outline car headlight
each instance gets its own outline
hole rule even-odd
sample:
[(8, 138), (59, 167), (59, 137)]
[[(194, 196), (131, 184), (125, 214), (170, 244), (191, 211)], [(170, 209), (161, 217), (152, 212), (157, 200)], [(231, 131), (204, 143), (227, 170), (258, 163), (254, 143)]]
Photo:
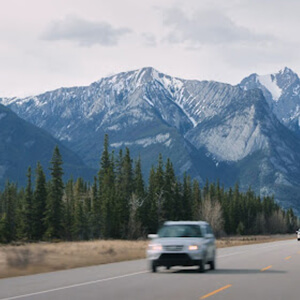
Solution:
[(149, 244), (148, 250), (149, 249), (151, 251), (162, 251), (162, 245), (160, 244)]
[(199, 246), (197, 245), (191, 245), (187, 248), (191, 251), (194, 251), (199, 249)]

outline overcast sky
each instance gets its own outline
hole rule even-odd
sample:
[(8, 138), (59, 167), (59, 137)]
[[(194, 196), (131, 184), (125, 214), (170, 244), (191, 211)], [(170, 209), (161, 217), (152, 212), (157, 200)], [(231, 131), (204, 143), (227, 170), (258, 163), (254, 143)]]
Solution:
[(87, 85), (103, 77), (120, 72), (150, 66), (170, 75), (188, 79), (213, 80), (236, 84), (244, 77), (252, 73), (265, 74), (276, 72), (286, 66), (300, 73), (300, 0), (106, 0), (0, 0), (0, 97), (21, 96), (32, 95), (64, 86)]

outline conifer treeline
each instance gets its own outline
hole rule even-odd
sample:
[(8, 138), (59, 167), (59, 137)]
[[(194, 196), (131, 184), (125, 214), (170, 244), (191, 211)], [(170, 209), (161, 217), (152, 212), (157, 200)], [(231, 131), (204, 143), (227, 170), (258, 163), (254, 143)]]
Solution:
[(58, 147), (55, 148), (51, 162), (51, 179), (47, 182), (42, 166), (38, 163), (36, 167), (34, 185), (32, 181), (32, 172), (29, 166), (27, 174), (27, 187), (18, 189), (16, 184), (8, 182), (0, 195), (0, 242), (9, 242), (17, 240), (26, 240), (31, 241), (61, 239), (66, 240), (83, 240), (103, 238), (111, 238), (134, 239), (145, 237), (147, 233), (155, 233), (161, 224), (166, 220), (208, 220), (217, 234), (257, 234), (294, 232), (300, 222), (291, 209), (285, 211), (276, 204), (273, 197), (259, 197), (250, 189), (244, 193), (239, 191), (238, 183), (232, 188), (226, 190), (218, 183), (211, 183), (207, 181), (201, 189), (197, 180), (193, 180), (186, 174), (182, 181), (176, 177), (172, 163), (168, 158), (165, 164), (160, 154), (157, 165), (151, 168), (147, 186), (143, 178), (140, 158), (133, 162), (128, 148), (119, 151), (118, 155), (109, 151), (108, 135), (104, 140), (104, 147), (100, 164), (100, 169), (92, 184), (85, 182), (81, 177), (76, 180), (71, 179), (64, 185), (62, 180), (63, 170), (63, 162)]

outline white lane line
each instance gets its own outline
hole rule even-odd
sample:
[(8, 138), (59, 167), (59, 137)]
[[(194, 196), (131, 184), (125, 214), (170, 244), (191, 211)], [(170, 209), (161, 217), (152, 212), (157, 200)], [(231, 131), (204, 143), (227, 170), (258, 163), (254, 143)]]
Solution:
[(227, 257), (241, 254), (249, 252), (250, 251), (243, 251), (239, 252), (236, 252), (228, 254), (223, 255), (219, 255), (216, 257), (220, 258), (224, 258)]
[(0, 298), (0, 300), (8, 300), (19, 299), (33, 296), (43, 294), (59, 291), (67, 289), (89, 285), (95, 284), (97, 283), (109, 281), (123, 278), (127, 277), (134, 276), (150, 272), (148, 271), (142, 271), (140, 272), (132, 273), (114, 277), (107, 278), (91, 281), (81, 283), (77, 284), (70, 285), (52, 289), (42, 291), (33, 293), (26, 294), (15, 296), (10, 297), (6, 298)]

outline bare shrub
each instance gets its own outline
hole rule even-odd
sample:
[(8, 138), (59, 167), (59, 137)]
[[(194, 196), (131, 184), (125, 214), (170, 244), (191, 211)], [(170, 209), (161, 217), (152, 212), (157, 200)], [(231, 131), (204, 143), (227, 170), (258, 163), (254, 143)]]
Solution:
[(130, 213), (128, 227), (128, 238), (131, 239), (137, 239), (142, 236), (142, 225), (138, 217), (138, 208), (139, 210), (141, 204), (141, 200), (134, 194), (132, 194), (129, 204), (130, 206)]
[(263, 213), (259, 213), (256, 217), (255, 222), (255, 232), (257, 232), (259, 234), (265, 234), (266, 232), (266, 221)]
[(9, 267), (13, 268), (24, 269), (28, 267), (30, 265), (37, 264), (41, 263), (44, 259), (46, 252), (44, 251), (37, 251), (33, 252), (32, 250), (27, 247), (24, 247), (18, 246), (18, 248), (12, 248), (7, 250), (6, 253), (6, 263)]
[(283, 233), (287, 232), (287, 226), (286, 222), (285, 217), (282, 211), (278, 210), (279, 211), (274, 211), (272, 215), (270, 217), (268, 221), (268, 223), (269, 231), (274, 234)]
[(7, 262), (8, 266), (16, 268), (26, 268), (28, 265), (29, 264), (30, 258), (31, 253), (30, 253), (29, 249), (12, 249), (7, 255)]
[(220, 203), (216, 200), (212, 201), (209, 195), (207, 195), (204, 200), (202, 206), (201, 210), (200, 215), (203, 220), (208, 222), (212, 227), (216, 236), (220, 236), (222, 234), (224, 226), (224, 222), (222, 208)]

